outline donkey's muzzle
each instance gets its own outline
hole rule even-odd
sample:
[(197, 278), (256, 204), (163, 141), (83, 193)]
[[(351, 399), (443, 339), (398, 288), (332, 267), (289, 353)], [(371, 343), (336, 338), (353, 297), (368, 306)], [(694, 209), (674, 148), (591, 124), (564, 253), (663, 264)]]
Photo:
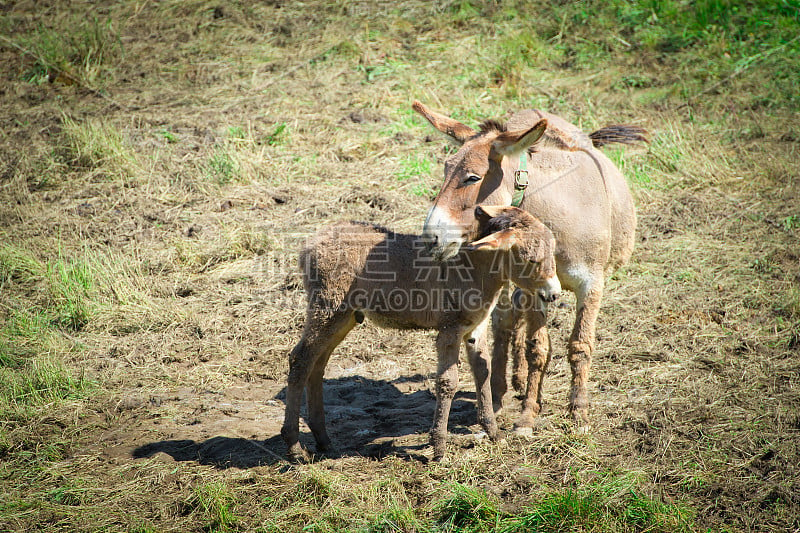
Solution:
[(434, 259), (438, 261), (445, 261), (457, 255), (460, 248), (464, 241), (463, 233), (461, 227), (452, 220), (448, 212), (435, 206), (430, 209), (423, 228), (422, 238), (429, 252)]

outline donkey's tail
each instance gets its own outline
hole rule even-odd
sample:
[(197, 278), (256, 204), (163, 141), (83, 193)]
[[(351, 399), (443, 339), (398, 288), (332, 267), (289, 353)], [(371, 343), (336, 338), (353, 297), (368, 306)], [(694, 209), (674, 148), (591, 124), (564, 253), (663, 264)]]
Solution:
[(635, 144), (638, 142), (649, 142), (647, 135), (647, 130), (638, 126), (619, 124), (603, 127), (589, 134), (590, 139), (595, 147), (600, 147), (611, 143), (630, 144)]

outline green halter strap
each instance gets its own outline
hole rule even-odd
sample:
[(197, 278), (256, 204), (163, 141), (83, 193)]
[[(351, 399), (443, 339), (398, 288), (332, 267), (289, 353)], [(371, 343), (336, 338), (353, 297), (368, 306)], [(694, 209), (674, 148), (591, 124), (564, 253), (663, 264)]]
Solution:
[(524, 197), (525, 190), (529, 184), (527, 166), (527, 150), (520, 155), (519, 168), (514, 174), (514, 193), (513, 191), (511, 206), (518, 207), (520, 206)]

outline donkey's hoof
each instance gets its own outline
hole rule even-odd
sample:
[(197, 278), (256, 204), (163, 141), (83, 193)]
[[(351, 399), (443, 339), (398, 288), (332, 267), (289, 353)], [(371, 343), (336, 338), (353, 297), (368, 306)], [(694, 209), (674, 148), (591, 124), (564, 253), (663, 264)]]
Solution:
[(588, 409), (584, 408), (575, 408), (570, 411), (570, 417), (576, 427), (589, 426), (589, 422)]
[(289, 461), (295, 463), (306, 463), (311, 461), (311, 455), (304, 449), (298, 444), (291, 447), (287, 452), (287, 456)]

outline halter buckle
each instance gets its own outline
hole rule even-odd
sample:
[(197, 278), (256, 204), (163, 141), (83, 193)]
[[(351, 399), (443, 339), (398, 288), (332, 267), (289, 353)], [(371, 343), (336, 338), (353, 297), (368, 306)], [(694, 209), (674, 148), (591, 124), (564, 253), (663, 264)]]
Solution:
[(528, 174), (528, 170), (516, 170), (514, 176), (514, 188), (517, 190), (524, 190), (529, 185)]

